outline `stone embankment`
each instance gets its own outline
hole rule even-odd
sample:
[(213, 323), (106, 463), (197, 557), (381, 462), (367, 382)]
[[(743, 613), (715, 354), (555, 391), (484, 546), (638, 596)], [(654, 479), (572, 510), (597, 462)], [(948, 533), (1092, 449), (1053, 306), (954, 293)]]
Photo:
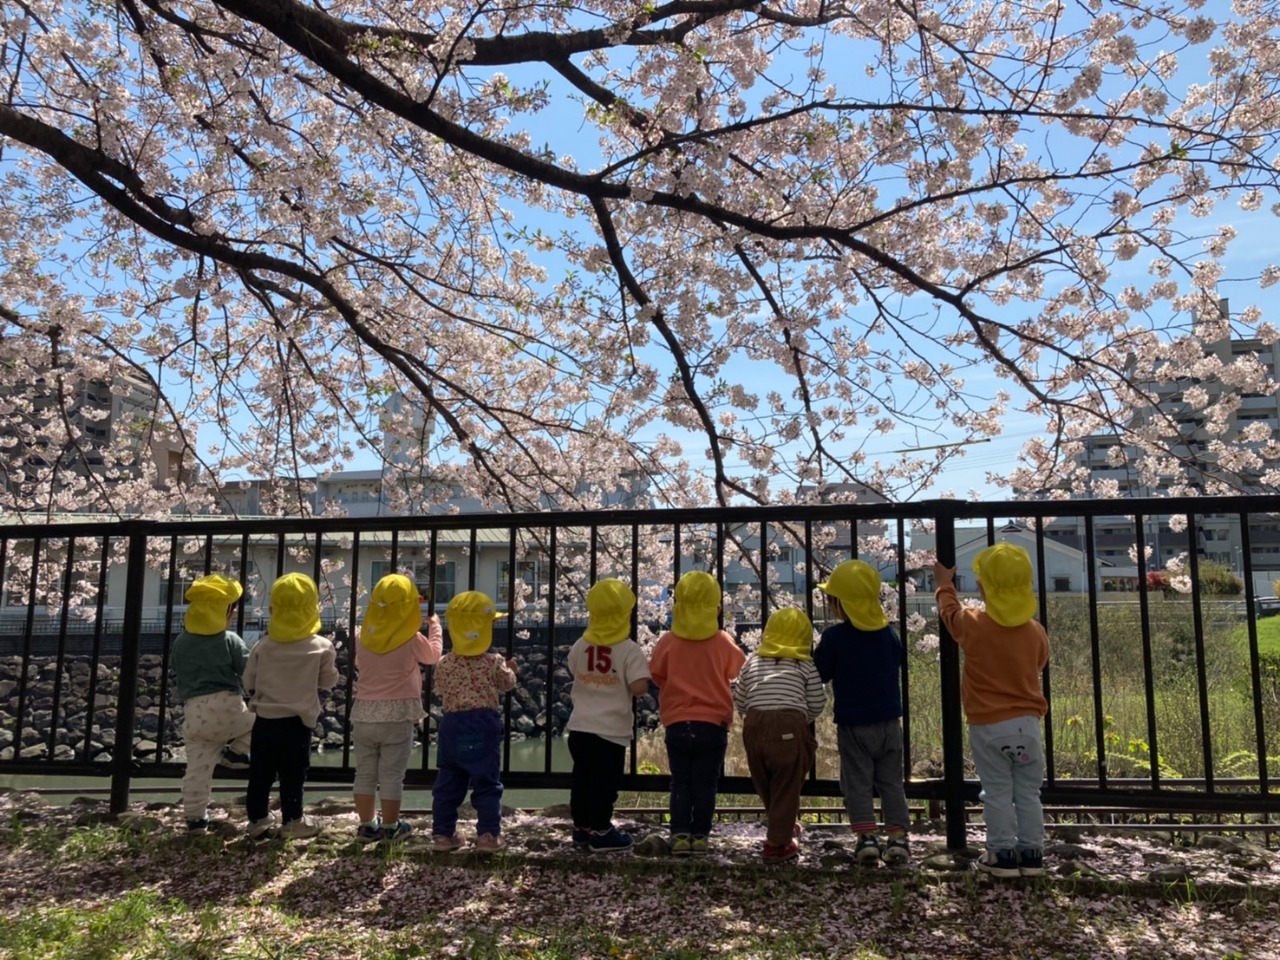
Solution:
[[(27, 661), (25, 690), (22, 683), (23, 657), (0, 657), (0, 760), (37, 759), (109, 761), (115, 753), (120, 657), (103, 655), (96, 663), (88, 656), (66, 656), (60, 670), (55, 657), (32, 657)], [(570, 713), (570, 677), (563, 663), (569, 646), (559, 645), (549, 672), (546, 647), (517, 649), (519, 685), (510, 698), (512, 739), (541, 736), (549, 723), (555, 735), (561, 733)], [(183, 704), (175, 702), (171, 675), (166, 682), (163, 657), (149, 653), (140, 658), (134, 732), (133, 753), (139, 758), (153, 758), (161, 750), (161, 760), (184, 760), (182, 732)], [(322, 696), (323, 712), (313, 733), (317, 749), (340, 747), (347, 736), (347, 676), (344, 651), (339, 653), (339, 666), (342, 677), (338, 686)], [(639, 700), (640, 725), (647, 729), (657, 725), (657, 707), (652, 697)], [(439, 716), (439, 699), (433, 696), (430, 710), (434, 718)], [(20, 732), (16, 722), (20, 708), (22, 712)]]

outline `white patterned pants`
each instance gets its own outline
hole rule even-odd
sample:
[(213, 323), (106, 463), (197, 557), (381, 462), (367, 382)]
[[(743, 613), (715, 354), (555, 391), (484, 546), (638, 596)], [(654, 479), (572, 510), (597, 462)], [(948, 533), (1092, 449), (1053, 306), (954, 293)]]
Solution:
[(181, 784), (185, 815), (189, 821), (205, 818), (210, 795), (214, 769), (228, 744), (236, 752), (247, 754), (250, 749), (250, 737), (255, 717), (247, 708), (240, 694), (230, 691), (220, 691), (186, 700), (183, 730), (187, 759), (186, 770)]

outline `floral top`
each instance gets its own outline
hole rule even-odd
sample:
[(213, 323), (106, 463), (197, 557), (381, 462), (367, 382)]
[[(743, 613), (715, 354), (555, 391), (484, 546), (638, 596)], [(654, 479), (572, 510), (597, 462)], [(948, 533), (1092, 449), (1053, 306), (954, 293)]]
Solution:
[(500, 695), (513, 689), (516, 684), (516, 676), (499, 653), (487, 653), (470, 657), (450, 653), (443, 656), (435, 668), (435, 688), (441, 696), (443, 712), (450, 713), (476, 709), (499, 709)]
[(352, 722), (378, 723), (411, 721), (416, 723), (426, 715), (420, 697), (414, 698), (383, 700), (354, 700), (349, 717)]

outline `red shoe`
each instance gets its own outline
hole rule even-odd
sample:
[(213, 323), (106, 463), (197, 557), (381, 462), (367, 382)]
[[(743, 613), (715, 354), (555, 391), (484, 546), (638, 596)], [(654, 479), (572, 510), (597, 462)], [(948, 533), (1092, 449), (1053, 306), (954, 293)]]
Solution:
[(781, 863), (795, 859), (800, 855), (797, 843), (793, 839), (784, 847), (776, 847), (766, 842), (763, 846), (762, 857), (765, 863)]

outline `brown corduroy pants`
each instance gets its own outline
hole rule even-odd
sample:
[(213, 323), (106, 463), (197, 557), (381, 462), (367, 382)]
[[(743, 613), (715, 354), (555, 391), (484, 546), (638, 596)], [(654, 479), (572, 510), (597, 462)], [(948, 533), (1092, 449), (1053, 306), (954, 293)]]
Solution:
[(797, 710), (751, 710), (746, 715), (743, 726), (743, 740), (752, 782), (765, 807), (767, 819), (767, 842), (774, 847), (785, 847), (792, 839), (798, 813), (803, 782), (813, 765), (816, 752), (816, 740), (811, 732), (804, 713)]

